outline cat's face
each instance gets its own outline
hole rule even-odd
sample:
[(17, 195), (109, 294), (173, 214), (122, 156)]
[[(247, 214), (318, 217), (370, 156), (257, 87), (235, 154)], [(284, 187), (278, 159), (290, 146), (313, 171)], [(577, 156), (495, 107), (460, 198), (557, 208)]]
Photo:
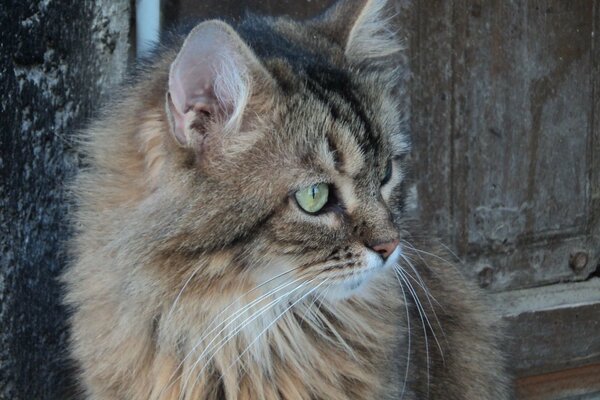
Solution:
[[(193, 154), (192, 168), (198, 177), (196, 212), (211, 216), (202, 223), (212, 225), (211, 235), (201, 235), (207, 246), (219, 251), (231, 252), (231, 268), (243, 271), (240, 275), (259, 285), (281, 276), (296, 283), (291, 288), (320, 291), (333, 298), (346, 298), (361, 291), (372, 276), (399, 260), (401, 250), (399, 243), (400, 235), (396, 223), (404, 201), (402, 185), (405, 171), (401, 160), (408, 150), (397, 98), (398, 93), (393, 71), (380, 62), (376, 68), (358, 68), (359, 62), (348, 56), (348, 48), (327, 40), (323, 32), (304, 26), (272, 26), (268, 37), (247, 39), (252, 49), (225, 24), (208, 22), (200, 25), (191, 33), (172, 67), (167, 105), (175, 140), (187, 151)], [(227, 74), (211, 76), (220, 66), (203, 69), (195, 61), (202, 52), (209, 52), (216, 60), (221, 56)], [(303, 36), (313, 34), (317, 53), (298, 42)], [(239, 27), (246, 35), (257, 34), (255, 26)], [(285, 52), (302, 53), (302, 61), (287, 57)], [(284, 41), (284, 50), (274, 48)]]
[[(393, 222), (393, 211), (397, 210), (404, 171), (401, 158), (406, 150), (392, 142), (403, 139), (397, 130), (397, 123), (386, 123), (385, 118), (395, 118), (378, 114), (383, 110), (360, 103), (354, 103), (345, 96), (354, 96), (362, 101), (368, 101), (368, 92), (356, 85), (345, 93), (330, 92), (328, 98), (319, 98), (307, 87), (300, 88), (291, 98), (281, 99), (287, 104), (278, 106), (277, 125), (271, 130), (269, 147), (277, 149), (270, 160), (265, 154), (264, 162), (271, 167), (267, 171), (247, 169), (246, 173), (260, 180), (276, 182), (277, 190), (273, 192), (279, 204), (258, 232), (254, 247), (265, 253), (272, 271), (264, 271), (263, 279), (286, 270), (293, 270), (293, 274), (315, 284), (326, 280), (329, 295), (333, 297), (346, 297), (353, 294), (385, 266), (398, 261), (400, 249), (398, 245), (399, 233)], [(328, 105), (330, 101), (340, 112), (336, 119)]]

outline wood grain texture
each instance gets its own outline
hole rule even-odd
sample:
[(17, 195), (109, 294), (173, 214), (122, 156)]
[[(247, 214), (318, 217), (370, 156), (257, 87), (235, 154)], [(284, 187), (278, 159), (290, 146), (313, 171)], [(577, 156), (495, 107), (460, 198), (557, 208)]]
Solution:
[[(416, 141), (416, 152), (428, 154), (443, 151), (449, 155), (451, 166), (441, 157), (437, 167), (420, 161), (418, 168), (426, 179), (420, 182), (419, 190), (421, 210), (425, 220), (444, 225), (437, 233), (448, 232), (446, 240), (454, 246), (468, 275), (493, 291), (510, 291), (501, 295), (498, 303), (509, 325), (510, 344), (509, 350), (516, 373), (521, 376), (583, 366), (600, 360), (600, 342), (597, 334), (600, 315), (600, 291), (595, 280), (573, 284), (564, 282), (585, 280), (597, 273), (599, 243), (600, 182), (598, 106), (598, 34), (599, 14), (597, 1), (564, 2), (557, 1), (505, 2), (453, 1), (449, 31), (437, 35), (437, 42), (447, 43), (452, 38), (452, 49), (418, 47), (419, 59), (450, 60), (450, 84), (440, 85), (416, 69), (415, 78), (434, 85), (429, 91), (449, 94), (451, 98), (449, 135), (447, 125), (418, 103), (413, 103), (413, 127), (426, 126), (434, 132), (427, 142)], [(449, 188), (449, 204), (434, 203), (422, 197)], [(436, 180), (431, 168), (449, 172), (449, 176)], [(437, 18), (448, 18), (449, 12), (440, 10)], [(439, 9), (423, 7), (426, 13), (436, 13)], [(522, 306), (516, 314), (514, 301)], [(424, 19), (417, 19), (416, 26), (420, 27)]]
[(452, 2), (440, 1), (430, 2), (413, 2), (413, 21), (408, 33), (411, 69), (413, 74), (410, 91), (411, 95), (411, 131), (414, 150), (413, 155), (416, 166), (413, 172), (417, 181), (417, 189), (422, 220), (427, 229), (450, 243), (452, 235), (450, 190), (452, 174), (451, 151), (451, 135), (453, 98), (452, 94), (453, 86), (452, 18), (453, 12)]
[(550, 400), (555, 399), (576, 400), (590, 400), (600, 398), (600, 364), (586, 366), (543, 375), (529, 376), (517, 380), (516, 386), (518, 399), (523, 400)]
[[(485, 269), (487, 276), (485, 284), (493, 290), (517, 289), (585, 279), (595, 270), (598, 259), (598, 224), (592, 216), (597, 183), (590, 172), (594, 161), (589, 144), (595, 143), (594, 110), (593, 69), (597, 63), (592, 40), (595, 23), (593, 1), (567, 2), (562, 1), (486, 2), (458, 0), (435, 6), (430, 2), (416, 4), (411, 54), (414, 76), (412, 123), (419, 178), (419, 200), (423, 220), (454, 247), (473, 280)], [(569, 265), (571, 254), (584, 251), (588, 261), (575, 272)]]
[(225, 17), (229, 19), (237, 20), (244, 16), (247, 12), (272, 15), (286, 15), (296, 19), (304, 19), (318, 14), (336, 1), (334, 0), (254, 0), (242, 1), (232, 0), (210, 1), (186, 0), (163, 0), (161, 6), (163, 15), (163, 19), (167, 28), (181, 22), (185, 23), (200, 19), (221, 18)]
[(538, 288), (513, 291), (495, 294), (490, 298), (504, 316), (509, 328), (509, 335), (507, 352), (511, 358), (511, 365), (517, 375), (521, 376), (541, 374), (600, 362), (600, 287), (600, 278), (595, 278), (588, 281), (556, 285)]

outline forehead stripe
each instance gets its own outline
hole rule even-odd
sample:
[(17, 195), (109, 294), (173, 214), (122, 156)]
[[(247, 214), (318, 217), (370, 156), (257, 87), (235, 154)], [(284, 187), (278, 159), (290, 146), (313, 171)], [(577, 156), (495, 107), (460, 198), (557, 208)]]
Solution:
[(320, 66), (309, 66), (306, 70), (307, 74), (310, 79), (307, 80), (307, 88), (314, 92), (318, 99), (329, 106), (332, 116), (337, 119), (346, 114), (346, 121), (350, 123), (354, 121), (347, 113), (342, 113), (339, 107), (334, 103), (335, 99), (328, 98), (327, 94), (332, 93), (336, 94), (338, 98), (344, 100), (351, 110), (354, 116), (358, 117), (365, 130), (365, 135), (358, 135), (357, 139), (361, 148), (364, 152), (376, 150), (381, 146), (373, 128), (372, 124), (365, 111), (365, 102), (359, 100), (354, 92), (349, 78), (346, 72), (341, 70)]

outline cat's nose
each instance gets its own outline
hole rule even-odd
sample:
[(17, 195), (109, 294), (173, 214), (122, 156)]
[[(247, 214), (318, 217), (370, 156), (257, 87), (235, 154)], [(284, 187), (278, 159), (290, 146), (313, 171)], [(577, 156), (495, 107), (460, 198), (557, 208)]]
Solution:
[(369, 246), (370, 248), (376, 252), (385, 260), (390, 256), (399, 244), (399, 239), (395, 239), (391, 241), (382, 242)]

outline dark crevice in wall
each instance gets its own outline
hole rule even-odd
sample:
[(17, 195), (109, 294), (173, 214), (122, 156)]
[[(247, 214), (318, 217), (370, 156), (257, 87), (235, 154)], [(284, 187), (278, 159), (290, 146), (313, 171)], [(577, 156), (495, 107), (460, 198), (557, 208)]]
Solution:
[(596, 267), (596, 269), (592, 272), (590, 274), (585, 280), (588, 281), (594, 278), (600, 278), (600, 262)]

